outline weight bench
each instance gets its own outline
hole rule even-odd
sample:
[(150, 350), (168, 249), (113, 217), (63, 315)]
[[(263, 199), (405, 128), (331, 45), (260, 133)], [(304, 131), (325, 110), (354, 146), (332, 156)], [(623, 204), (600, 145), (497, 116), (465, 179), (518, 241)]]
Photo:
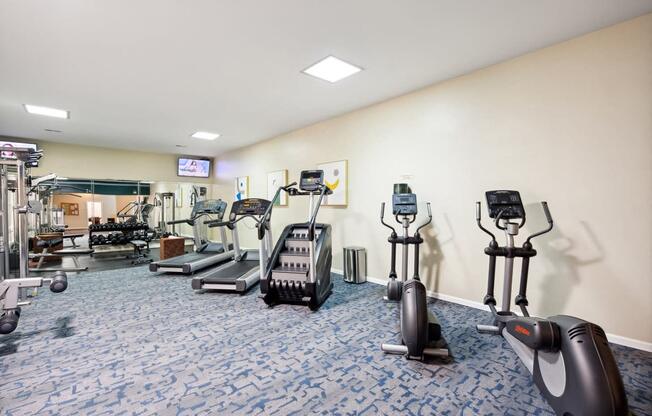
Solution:
[[(78, 260), (78, 256), (83, 255), (89, 255), (96, 251), (92, 249), (76, 248), (66, 248), (49, 252), (50, 248), (62, 243), (64, 237), (51, 240), (42, 240), (37, 238), (37, 245), (44, 250), (40, 253), (29, 253), (29, 259), (38, 259), (38, 263), (35, 268), (30, 268), (29, 271), (34, 272), (55, 272), (59, 271), (68, 272), (78, 272), (87, 271), (89, 267), (80, 267)], [(71, 257), (75, 266), (74, 268), (61, 268), (43, 267), (43, 263), (47, 257)]]
[(76, 238), (80, 238), (84, 236), (84, 234), (82, 233), (79, 233), (75, 234), (65, 234), (61, 237), (64, 239), (70, 239), (72, 246), (68, 247), (69, 248), (77, 248), (79, 247), (75, 240)]
[(150, 249), (149, 242), (142, 240), (132, 240), (128, 242), (133, 246), (134, 250), (132, 257), (133, 259), (132, 264), (136, 265), (148, 263), (152, 263), (153, 259), (147, 257), (145, 251), (148, 253)]

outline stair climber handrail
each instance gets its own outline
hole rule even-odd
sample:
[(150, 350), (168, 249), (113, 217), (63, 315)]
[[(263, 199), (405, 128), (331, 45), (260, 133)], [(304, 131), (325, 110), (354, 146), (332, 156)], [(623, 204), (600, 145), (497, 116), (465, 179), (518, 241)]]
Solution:
[(308, 233), (308, 241), (314, 241), (315, 235), (315, 226), (318, 212), (322, 202), (324, 196), (327, 195), (332, 194), (332, 190), (328, 186), (324, 184), (320, 184), (320, 189), (319, 198), (317, 203), (314, 208), (309, 222)]

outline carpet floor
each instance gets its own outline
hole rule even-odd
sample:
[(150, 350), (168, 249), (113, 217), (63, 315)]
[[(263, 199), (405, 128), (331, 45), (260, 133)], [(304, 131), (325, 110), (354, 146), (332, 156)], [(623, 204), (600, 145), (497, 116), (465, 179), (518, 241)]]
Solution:
[[(408, 415), (553, 415), (532, 381), (528, 372), (501, 337), (477, 334), (475, 323), (491, 323), (490, 313), (450, 303), (430, 300), (430, 307), (440, 319), (454, 359), (424, 363), (380, 352), (380, 342), (399, 341), (397, 305), (382, 302), (384, 287), (374, 284), (348, 285), (335, 275), (335, 291), (318, 312), (311, 313), (306, 307), (282, 305), (269, 309), (258, 297), (258, 287), (246, 295), (192, 292), (189, 277), (150, 274), (146, 266), (120, 270), (92, 272), (71, 276), (69, 290), (59, 295), (43, 289), (32, 305), (24, 308), (18, 330), (0, 339), (0, 408), (5, 415), (187, 415), (210, 414), (251, 415), (302, 415), (306, 414), (361, 415), (395, 414)], [(652, 415), (652, 354), (619, 346), (613, 346), (625, 384), (631, 410), (637, 415)]]

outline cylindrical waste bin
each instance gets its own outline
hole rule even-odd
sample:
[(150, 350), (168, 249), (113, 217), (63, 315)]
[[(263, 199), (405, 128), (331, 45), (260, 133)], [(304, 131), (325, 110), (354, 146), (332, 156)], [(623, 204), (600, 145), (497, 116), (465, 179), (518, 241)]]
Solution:
[(343, 251), (344, 271), (343, 281), (350, 283), (363, 283), (367, 281), (366, 270), (366, 251), (364, 247), (350, 246), (352, 247), (344, 247)]

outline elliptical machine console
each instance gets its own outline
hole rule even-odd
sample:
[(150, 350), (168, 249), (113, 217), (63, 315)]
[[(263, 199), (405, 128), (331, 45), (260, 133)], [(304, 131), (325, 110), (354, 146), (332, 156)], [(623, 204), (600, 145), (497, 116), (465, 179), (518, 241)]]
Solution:
[[(418, 212), (416, 195), (411, 190), (407, 184), (395, 184), (392, 200), (393, 211), (396, 221), (403, 227), (403, 235), (399, 237), (395, 229), (384, 221), (385, 202), (381, 204), (381, 223), (391, 229), (392, 233), (388, 239), (391, 245), (391, 265), (386, 300), (400, 301), (400, 321), (402, 344), (381, 343), (381, 349), (386, 353), (402, 354), (409, 359), (425, 360), (425, 356), (447, 357), (449, 353), (441, 334), (441, 327), (435, 316), (428, 310), (426, 289), (419, 276), (419, 246), (424, 242), (418, 231), (432, 222), (430, 203), (427, 203), (428, 219), (418, 227), (413, 236), (409, 236), (409, 226), (415, 222)], [(403, 246), (402, 258), (402, 280), (398, 282), (395, 268), (397, 243)], [(408, 280), (408, 258), (410, 245), (414, 245), (414, 273), (412, 278)]]
[[(526, 213), (518, 191), (499, 190), (486, 192), (486, 197), (489, 215), (497, 228), (505, 233), (506, 245), (500, 247), (494, 234), (481, 224), (481, 202), (476, 202), (476, 221), (480, 229), (492, 237), (489, 245), (484, 251), (489, 257), (488, 287), (484, 302), (490, 309), (494, 317), (494, 325), (477, 325), (478, 332), (502, 335), (511, 346), (533, 376), (535, 383), (556, 413), (560, 415), (628, 415), (628, 408), (623, 383), (604, 331), (597, 325), (571, 316), (559, 315), (543, 319), (530, 316), (527, 307), (529, 303), (526, 294), (530, 259), (538, 254), (531, 244), (532, 239), (548, 232), (553, 229), (553, 221), (546, 202), (541, 202), (548, 224), (547, 228), (529, 236), (520, 248), (515, 245), (514, 238), (526, 223)], [(505, 257), (505, 267), (501, 311), (497, 310), (494, 290), (496, 257)], [(514, 301), (521, 310), (523, 317), (511, 312), (510, 303), (514, 261), (517, 257), (522, 259), (519, 292)]]

